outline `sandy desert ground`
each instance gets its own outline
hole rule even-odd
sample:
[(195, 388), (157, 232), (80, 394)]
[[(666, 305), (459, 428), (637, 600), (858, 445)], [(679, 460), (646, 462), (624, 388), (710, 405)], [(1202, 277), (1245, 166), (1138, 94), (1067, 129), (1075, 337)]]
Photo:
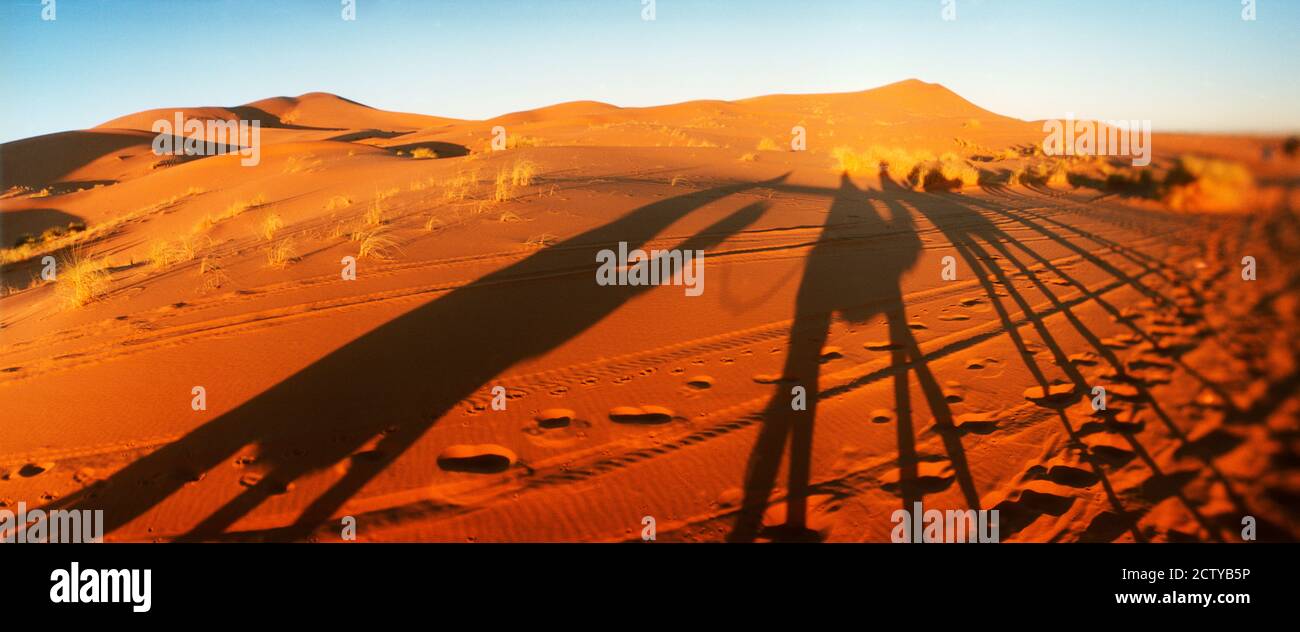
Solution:
[[(896, 508), (999, 509), (1003, 541), (1239, 541), (1243, 516), (1256, 517), (1261, 541), (1300, 537), (1300, 283), (1299, 159), (1283, 138), (1155, 133), (1153, 165), (1140, 170), (1116, 160), (1041, 156), (1042, 125), (989, 113), (941, 86), (912, 80), (857, 93), (771, 96), (632, 109), (579, 101), (478, 121), (386, 112), (325, 93), (182, 111), (186, 117), (261, 121), (261, 164), (244, 168), (238, 156), (154, 156), (152, 122), (175, 114), (175, 106), (0, 146), (3, 285), (0, 301), (0, 506), (103, 509), (109, 540), (339, 540), (342, 516), (356, 517), (359, 541), (640, 541), (643, 516), (655, 517), (659, 541), (785, 540), (888, 541)], [(600, 286), (594, 280), (597, 252), (626, 241), (629, 248), (704, 250), (704, 293), (689, 297), (680, 286)], [(792, 387), (806, 386), (809, 411), (790, 410)], [(791, 128), (807, 128), (807, 151), (789, 151)], [(57, 281), (40, 279), (45, 255), (59, 259)], [(490, 152), (493, 127), (507, 129), (509, 148)], [(1241, 279), (1242, 257), (1256, 258), (1257, 280)], [(1107, 389), (1107, 410), (1092, 410), (1092, 387)], [(345, 256), (357, 257), (356, 280), (340, 278)], [(945, 256), (956, 260), (956, 280), (942, 279)], [(195, 386), (205, 389), (206, 410), (192, 410)], [(495, 386), (505, 388), (505, 410), (492, 407)]]

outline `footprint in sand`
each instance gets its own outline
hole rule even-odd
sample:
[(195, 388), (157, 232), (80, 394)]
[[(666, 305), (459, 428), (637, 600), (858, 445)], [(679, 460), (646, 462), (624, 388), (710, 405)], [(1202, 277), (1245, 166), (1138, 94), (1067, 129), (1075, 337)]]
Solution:
[(1060, 485), (1077, 488), (1087, 488), (1095, 484), (1100, 479), (1095, 472), (1072, 463), (1048, 463), (1036, 464), (1027, 469), (1021, 478), (1023, 481), (1036, 480), (1045, 480)]
[[(916, 477), (911, 486), (914, 490), (906, 490), (922, 493), (936, 493), (949, 487), (955, 478), (955, 473), (950, 460), (932, 457), (922, 457), (916, 464)], [(896, 467), (881, 475), (882, 488), (893, 493), (903, 492), (902, 472), (900, 468)]]
[(873, 423), (889, 423), (895, 420), (895, 414), (893, 410), (881, 408), (871, 411), (870, 418)]
[(1001, 412), (975, 412), (960, 414), (954, 420), (954, 425), (958, 431), (965, 433), (988, 434), (996, 430), (996, 427), (1000, 420)]
[(687, 380), (686, 385), (694, 389), (703, 390), (711, 388), (715, 382), (713, 377), (706, 375), (698, 375)]
[(867, 350), (877, 351), (896, 350), (902, 347), (889, 341), (869, 341), (863, 345)]
[(809, 495), (805, 500), (805, 532), (789, 533), (783, 531), (787, 524), (788, 504), (783, 500), (770, 504), (763, 514), (762, 523), (764, 528), (758, 539), (758, 541), (795, 539), (803, 541), (825, 541), (835, 526), (835, 513), (839, 510), (840, 503), (835, 496), (828, 494)]
[(494, 444), (458, 444), (447, 447), (437, 458), (438, 465), (444, 470), (449, 471), (475, 473), (493, 473), (505, 471), (518, 460), (514, 452), (502, 446)]
[(673, 410), (660, 406), (647, 405), (649, 406), (621, 406), (613, 408), (609, 412), (610, 419), (618, 423), (641, 424), (661, 424), (673, 420)]
[(264, 481), (267, 489), (273, 494), (283, 494), (291, 491), (295, 486), (291, 483), (285, 483), (272, 479), (268, 479), (259, 473), (249, 473), (242, 476), (239, 481), (240, 485), (251, 488), (263, 485)]
[(1121, 310), (1119, 314), (1113, 318), (1114, 321), (1119, 322), (1130, 322), (1142, 318), (1143, 314), (1138, 310), (1131, 307), (1126, 307)]
[(946, 381), (943, 389), (945, 400), (949, 403), (959, 403), (964, 401), (964, 394), (965, 388), (960, 382), (952, 381)]
[(1105, 464), (1116, 467), (1124, 465), (1133, 459), (1136, 455), (1128, 441), (1116, 435), (1102, 433), (1088, 437), (1083, 441), (1088, 447), (1089, 453)]
[(1076, 388), (1074, 384), (1064, 383), (1066, 384), (1053, 384), (1046, 387), (1038, 386), (1029, 388), (1024, 391), (1024, 398), (1043, 406), (1054, 407), (1066, 404), (1075, 398)]
[(1138, 388), (1132, 384), (1120, 382), (1106, 387), (1108, 395), (1125, 399), (1137, 399), (1141, 396)]
[(911, 321), (908, 323), (908, 327), (913, 330), (923, 330), (928, 329), (928, 326), (924, 323), (920, 321)]
[(1067, 359), (1072, 365), (1092, 366), (1097, 365), (1100, 361), (1100, 356), (1094, 352), (1090, 351), (1081, 352), (1069, 355)]
[(837, 346), (825, 346), (821, 351), (819, 357), (820, 361), (824, 363), (836, 359), (843, 357), (842, 349)]
[(757, 374), (752, 377), (753, 381), (760, 384), (791, 383), (797, 381), (796, 378), (774, 374)]
[(41, 463), (27, 463), (18, 470), (18, 474), (24, 478), (28, 478), (36, 476), (55, 468), (55, 462), (43, 462)]
[(970, 316), (965, 314), (942, 314), (937, 317), (940, 321), (965, 321), (970, 320)]
[(576, 416), (574, 410), (563, 408), (553, 408), (543, 410), (534, 417), (539, 427), (546, 429), (560, 428), (568, 426)]

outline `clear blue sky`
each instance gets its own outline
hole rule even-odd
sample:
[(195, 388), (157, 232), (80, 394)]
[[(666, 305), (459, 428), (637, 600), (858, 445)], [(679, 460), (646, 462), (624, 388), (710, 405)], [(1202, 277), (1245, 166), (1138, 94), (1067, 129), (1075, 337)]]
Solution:
[(623, 105), (649, 105), (703, 98), (731, 99), (780, 92), (856, 91), (910, 77), (942, 83), (986, 109), (1025, 119), (1065, 117), (1151, 119), (1155, 130), (1300, 131), (1300, 1), (1258, 0), (1258, 20), (1242, 21), (1240, 0), (956, 0), (957, 21), (942, 21), (940, 0), (657, 0), (655, 22), (642, 21), (642, 0), (357, 0), (357, 21), (342, 21), (340, 0), (57, 0), (57, 20), (41, 21), (41, 0), (0, 0), (0, 141), (95, 125), (121, 115), (154, 107), (239, 104), (265, 97), (326, 90), (379, 108), (475, 119), (569, 100), (592, 99)]

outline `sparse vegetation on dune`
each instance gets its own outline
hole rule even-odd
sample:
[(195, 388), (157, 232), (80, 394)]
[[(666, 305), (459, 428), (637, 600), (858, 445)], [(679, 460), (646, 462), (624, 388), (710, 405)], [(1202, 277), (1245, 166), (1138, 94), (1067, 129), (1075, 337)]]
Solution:
[(259, 232), (262, 238), (268, 241), (273, 240), (277, 231), (285, 225), (278, 214), (272, 213), (264, 219), (260, 226)]
[(111, 282), (107, 260), (103, 258), (98, 259), (86, 257), (77, 250), (73, 250), (68, 256), (58, 263), (56, 270), (56, 289), (62, 304), (66, 307), (76, 309), (106, 295)]
[(118, 215), (111, 220), (91, 225), (79, 221), (69, 222), (65, 228), (51, 228), (38, 235), (19, 235), (12, 243), (12, 247), (0, 248), (0, 265), (6, 265), (30, 260), (34, 258), (78, 247), (108, 235), (128, 224), (150, 215), (168, 210), (189, 198), (207, 192), (201, 187), (189, 187), (186, 191), (142, 208)]
[(158, 240), (151, 243), (149, 249), (149, 260), (152, 267), (158, 271), (163, 271), (177, 264), (193, 260), (196, 256), (200, 246), (196, 237), (190, 236), (184, 236), (174, 241)]
[(841, 146), (832, 150), (832, 156), (837, 162), (838, 171), (851, 175), (879, 175), (882, 170), (897, 183), (917, 189), (957, 189), (979, 185), (980, 171), (956, 153), (948, 152), (937, 158), (930, 151), (877, 146), (872, 146), (864, 151), (858, 152), (849, 147)]
[(537, 235), (531, 236), (522, 244), (524, 248), (530, 250), (540, 249), (548, 247), (554, 244), (558, 239), (558, 237), (549, 233), (542, 233)]
[(530, 186), (532, 183), (537, 170), (537, 164), (528, 160), (517, 160), (511, 168), (511, 181), (514, 186)]
[(221, 223), (239, 216), (249, 210), (265, 206), (267, 202), (264, 194), (259, 194), (247, 200), (237, 200), (229, 205), (220, 215), (207, 215), (194, 226), (194, 232), (209, 230)]
[(1179, 157), (1166, 176), (1161, 193), (1161, 200), (1171, 208), (1177, 210), (1223, 211), (1240, 210), (1249, 201), (1255, 186), (1254, 179), (1247, 168), (1235, 162), (1192, 155)]
[(228, 218), (235, 217), (246, 211), (262, 206), (266, 204), (266, 199), (263, 194), (259, 194), (248, 200), (237, 201), (228, 206), (222, 218)]
[(292, 241), (289, 237), (270, 244), (267, 253), (267, 259), (269, 267), (283, 268), (296, 259), (296, 252)]
[(384, 216), (386, 211), (384, 201), (398, 194), (399, 190), (395, 188), (383, 192), (377, 191), (371, 203), (367, 208), (363, 216), (365, 225), (370, 226), (381, 226), (384, 222)]
[(1255, 197), (1256, 185), (1250, 170), (1244, 165), (1229, 160), (1193, 155), (1178, 156), (1167, 169), (1153, 165), (1140, 167), (1128, 164), (1125, 157), (1087, 156), (1045, 156), (1039, 151), (1014, 149), (1014, 156), (1021, 161), (1006, 171), (1006, 183), (1060, 188), (1067, 187), (1084, 187), (1134, 197), (1156, 200), (1173, 210), (1188, 211), (1235, 211), (1245, 209)]
[(345, 196), (339, 195), (335, 195), (328, 200), (325, 206), (325, 211), (331, 211), (346, 208), (352, 204), (352, 200)]
[(764, 137), (759, 142), (757, 146), (757, 150), (762, 151), (780, 151), (780, 146), (772, 139), (768, 137)]
[(433, 149), (425, 147), (420, 147), (413, 149), (410, 156), (414, 159), (435, 159), (439, 157), (437, 153)]
[(516, 160), (511, 166), (499, 168), (491, 200), (494, 203), (504, 202), (516, 196), (516, 187), (525, 187), (534, 184), (537, 167), (536, 163), (528, 160)]
[(379, 230), (361, 231), (353, 235), (353, 240), (358, 242), (358, 259), (378, 259), (383, 260), (390, 259), (397, 248), (397, 244)]
[(445, 181), (443, 185), (445, 198), (452, 201), (462, 201), (471, 196), (474, 190), (477, 188), (479, 180), (479, 171), (476, 169), (470, 172), (458, 172), (456, 176)]

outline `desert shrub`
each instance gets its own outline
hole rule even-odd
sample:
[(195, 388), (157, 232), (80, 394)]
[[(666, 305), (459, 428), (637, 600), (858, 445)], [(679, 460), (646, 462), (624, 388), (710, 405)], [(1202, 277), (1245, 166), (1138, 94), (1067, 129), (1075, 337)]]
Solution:
[(1162, 201), (1171, 208), (1177, 210), (1225, 211), (1239, 209), (1245, 205), (1254, 190), (1254, 180), (1248, 169), (1241, 164), (1224, 160), (1190, 155), (1179, 157), (1162, 182)]

